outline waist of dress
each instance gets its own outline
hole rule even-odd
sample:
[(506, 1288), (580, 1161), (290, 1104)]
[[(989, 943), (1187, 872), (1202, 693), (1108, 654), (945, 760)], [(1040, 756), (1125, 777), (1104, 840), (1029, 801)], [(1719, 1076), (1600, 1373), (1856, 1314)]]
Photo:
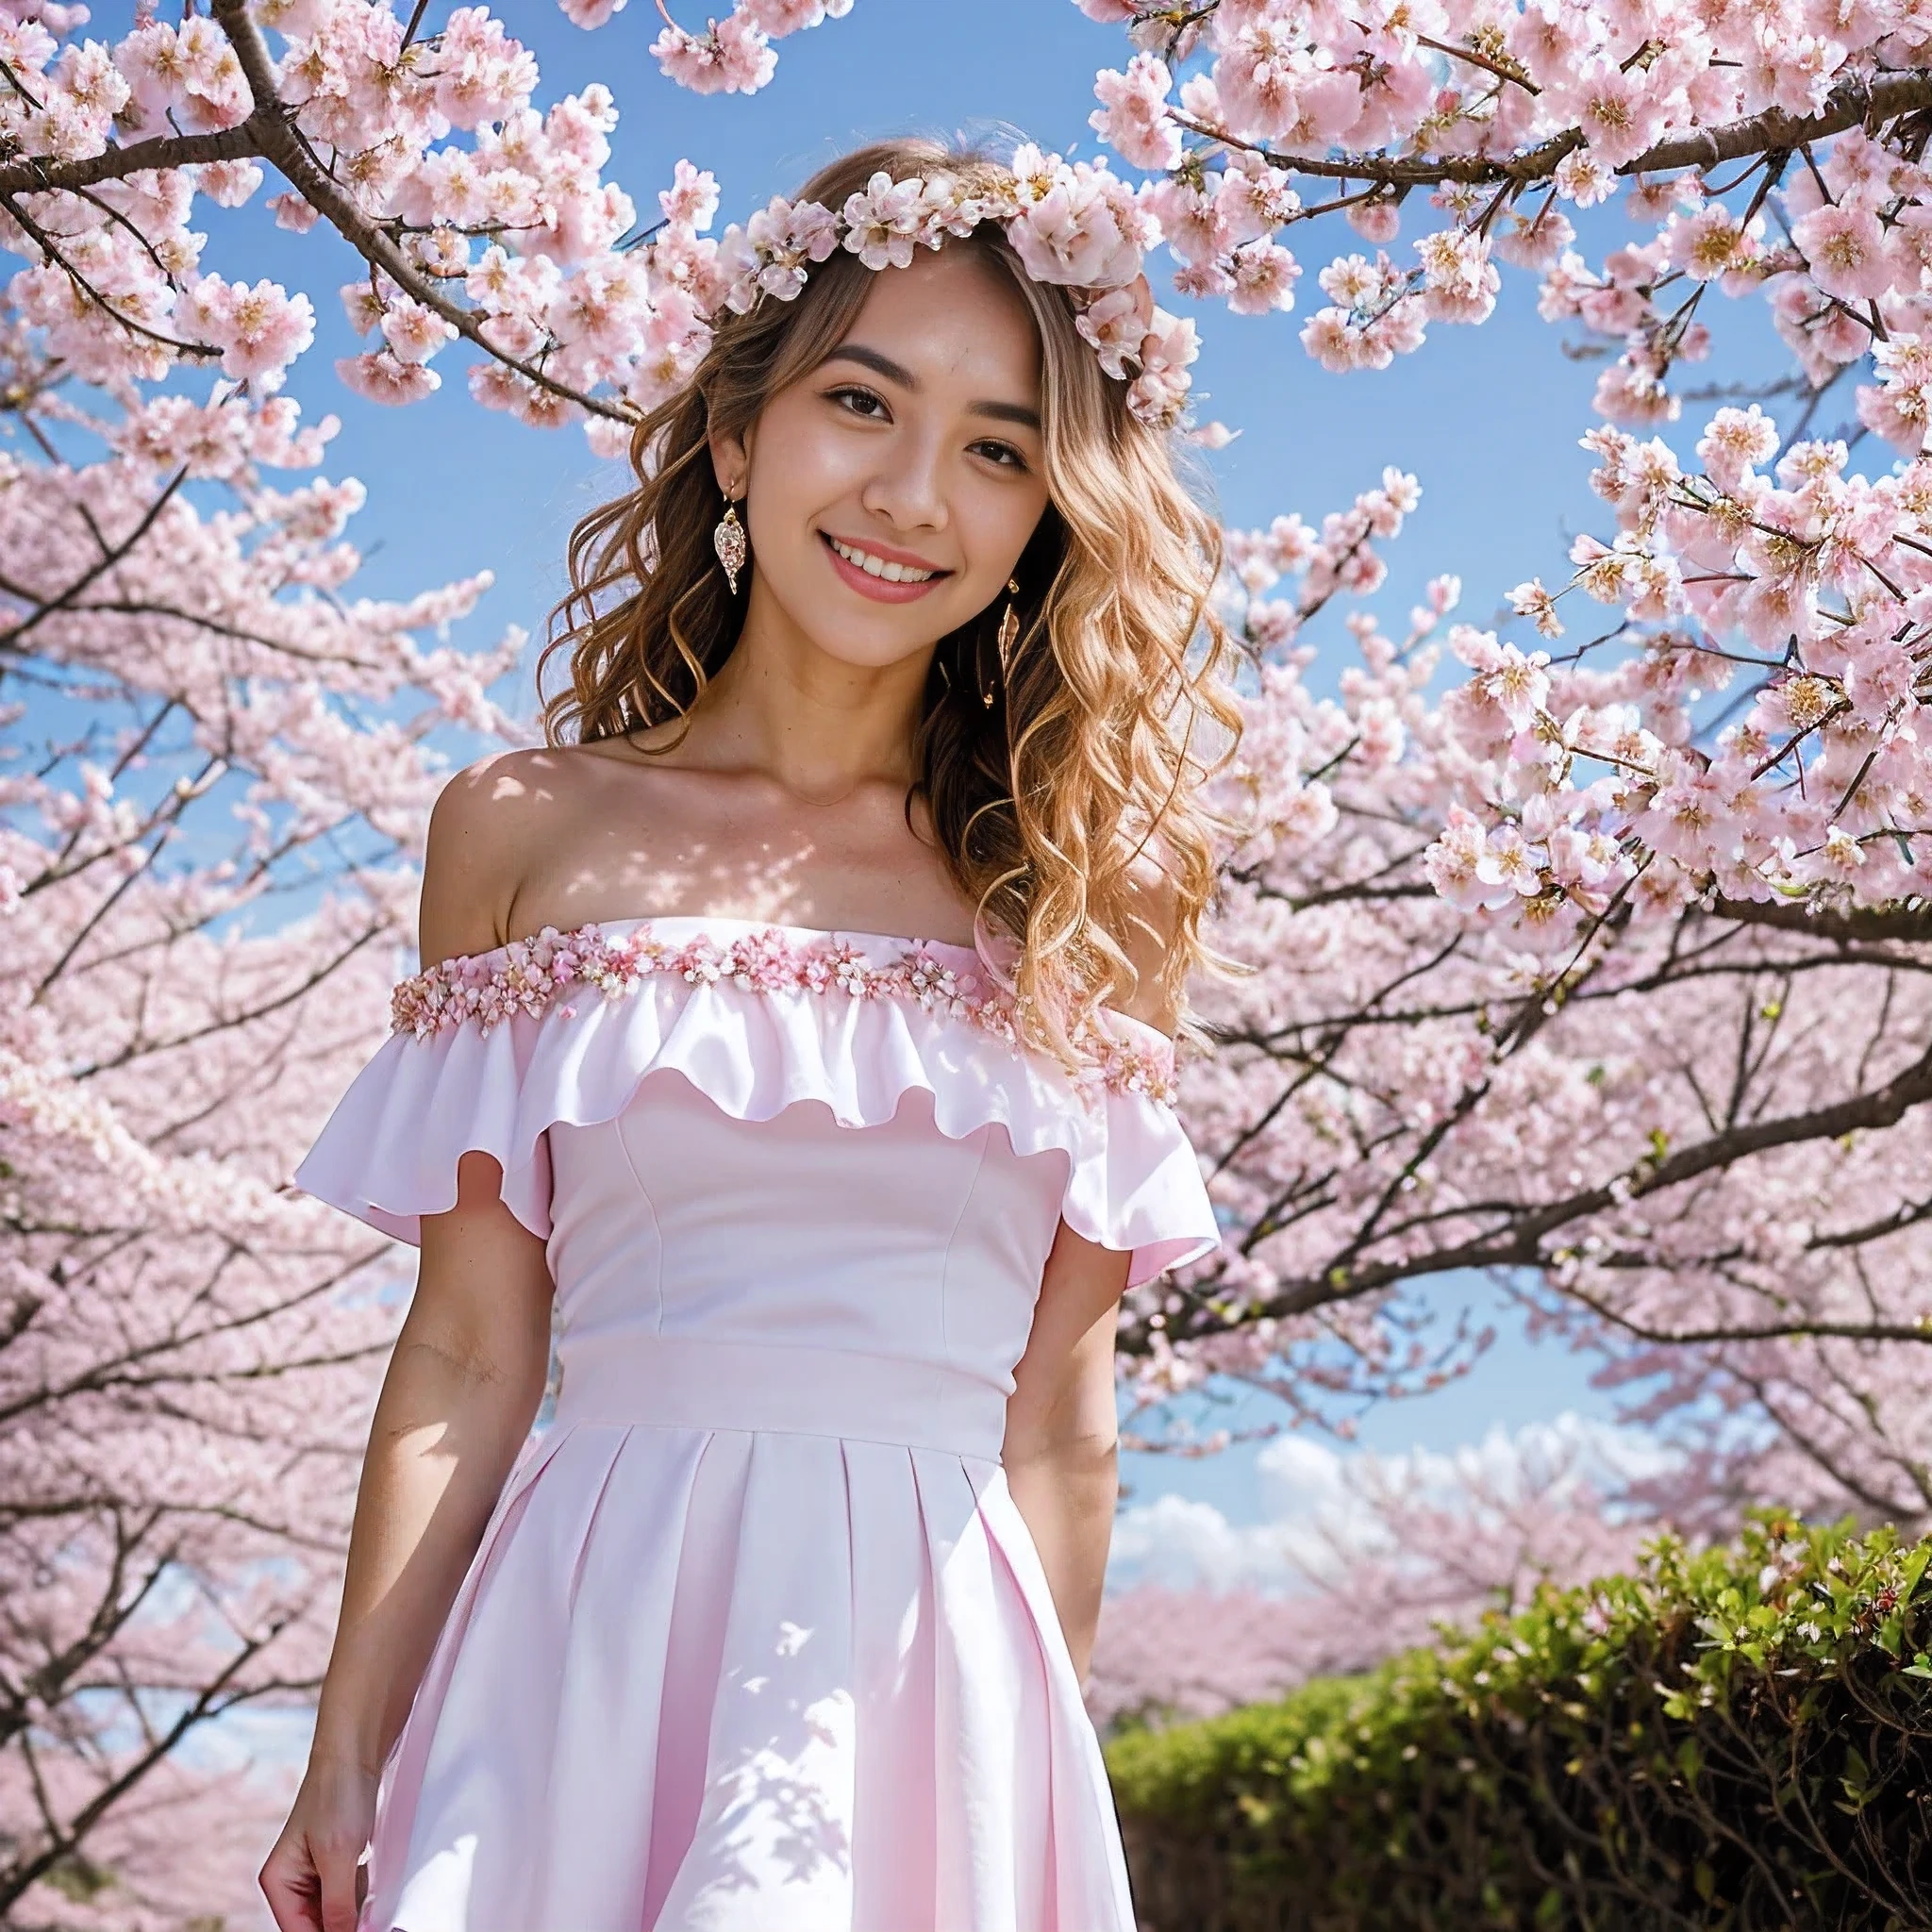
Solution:
[(1003, 1446), (1007, 1395), (997, 1385), (961, 1369), (908, 1358), (845, 1350), (691, 1337), (642, 1336), (599, 1340), (562, 1352), (561, 1377), (555, 1414), (557, 1424), (601, 1424), (815, 1435), (932, 1449), (996, 1461)]

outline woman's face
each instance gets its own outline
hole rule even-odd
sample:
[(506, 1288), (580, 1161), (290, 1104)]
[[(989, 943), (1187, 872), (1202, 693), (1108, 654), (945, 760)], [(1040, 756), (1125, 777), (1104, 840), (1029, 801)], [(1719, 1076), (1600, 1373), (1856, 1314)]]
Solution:
[(945, 248), (877, 274), (845, 341), (813, 372), (773, 397), (741, 442), (719, 438), (711, 451), (722, 489), (739, 495), (755, 561), (747, 631), (787, 625), (834, 659), (875, 670), (918, 658), (1000, 596), (1047, 504), (1041, 424), (1041, 356), (1035, 328), (1022, 298), (999, 269), (966, 248)]

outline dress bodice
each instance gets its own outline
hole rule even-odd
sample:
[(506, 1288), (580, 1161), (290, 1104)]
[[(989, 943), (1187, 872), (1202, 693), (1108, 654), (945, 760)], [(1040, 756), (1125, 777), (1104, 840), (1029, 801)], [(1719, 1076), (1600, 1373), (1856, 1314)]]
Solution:
[(751, 1344), (849, 1352), (941, 1372), (928, 1397), (959, 1409), (958, 1434), (992, 1442), (1058, 1224), (1130, 1255), (1130, 1286), (1214, 1245), (1215, 1224), (1194, 1158), (1171, 1107), (1171, 1042), (1126, 1015), (1104, 1014), (1079, 1074), (1015, 1039), (1008, 1006), (973, 951), (934, 942), (691, 918), (622, 922), (538, 939), (431, 969), (397, 989), (394, 1032), (354, 1085), (295, 1177), (297, 1185), (391, 1233), (415, 1240), (419, 1217), (455, 1205), (457, 1159), (469, 1150), (494, 1157), (510, 1210), (546, 1241), (558, 1299), (562, 1398), (568, 1404), (648, 1342)]

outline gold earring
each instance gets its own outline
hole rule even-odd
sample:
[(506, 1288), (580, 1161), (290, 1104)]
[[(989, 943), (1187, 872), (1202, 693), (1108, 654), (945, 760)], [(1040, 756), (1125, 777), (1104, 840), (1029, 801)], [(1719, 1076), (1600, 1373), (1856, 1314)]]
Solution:
[(745, 531), (738, 517), (734, 499), (727, 497), (724, 516), (714, 527), (713, 536), (714, 549), (726, 576), (729, 594), (736, 596), (739, 575), (746, 561), (748, 546)]
[[(1000, 682), (1003, 686), (1007, 676), (1013, 648), (1019, 637), (1021, 627), (1019, 618), (1011, 599), (1019, 594), (1020, 588), (1016, 579), (1009, 577), (1007, 588), (1009, 600), (998, 626), (996, 637)], [(995, 689), (990, 684), (981, 691), (983, 707), (991, 708), (995, 701)]]
[(1019, 638), (1021, 625), (1012, 599), (1018, 596), (1020, 589), (1016, 579), (1009, 577), (1007, 588), (1009, 599), (998, 628), (997, 639), (1001, 675), (1004, 680), (1008, 668), (1013, 648)]

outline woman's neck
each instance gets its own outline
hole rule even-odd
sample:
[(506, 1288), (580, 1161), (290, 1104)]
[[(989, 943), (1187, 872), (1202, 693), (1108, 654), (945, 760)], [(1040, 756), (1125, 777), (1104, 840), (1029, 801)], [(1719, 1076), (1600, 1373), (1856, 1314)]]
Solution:
[(707, 765), (758, 770), (798, 797), (820, 802), (880, 780), (903, 789), (917, 776), (914, 755), (928, 660), (924, 655), (881, 667), (859, 666), (835, 658), (789, 625), (756, 625), (749, 616), (744, 632), (692, 715), (690, 749)]

